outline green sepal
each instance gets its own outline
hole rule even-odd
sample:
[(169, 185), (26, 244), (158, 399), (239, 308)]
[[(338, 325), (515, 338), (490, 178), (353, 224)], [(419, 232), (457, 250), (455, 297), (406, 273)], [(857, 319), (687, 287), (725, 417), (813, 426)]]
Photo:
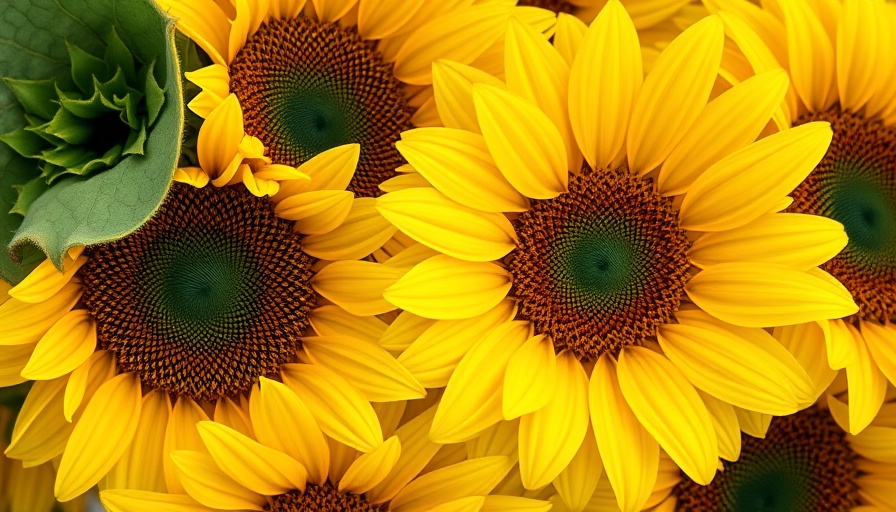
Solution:
[(125, 141), (123, 152), (122, 150), (122, 155), (143, 155), (147, 134), (145, 120), (139, 130), (140, 131), (131, 131), (126, 142)]
[(15, 131), (0, 135), (0, 141), (6, 144), (14, 150), (20, 155), (26, 158), (35, 158), (41, 151), (46, 143), (43, 138), (31, 131), (18, 127)]
[(17, 199), (9, 213), (16, 214), (24, 216), (32, 203), (50, 187), (43, 178), (39, 177), (30, 181), (24, 185), (15, 185), (14, 187), (18, 193)]
[[(67, 145), (60, 145), (50, 150), (44, 151), (42, 155), (42, 159), (49, 163), (64, 169), (75, 168), (79, 168), (91, 160), (91, 156), (89, 152), (79, 146)], [(46, 176), (49, 182), (53, 180), (54, 176)]]
[(9, 78), (5, 79), (6, 84), (12, 91), (19, 103), (26, 113), (46, 119), (51, 119), (54, 115), (58, 107), (56, 102), (58, 98), (56, 91), (55, 80), (51, 79), (41, 80), (20, 80)]
[(101, 81), (107, 81), (112, 74), (108, 72), (106, 64), (103, 60), (87, 52), (67, 40), (66, 45), (69, 53), (69, 57), (72, 63), (71, 72), (73, 81), (83, 94), (89, 95), (94, 91), (93, 82), (95, 76)]
[(137, 111), (138, 105), (138, 101), (133, 94), (127, 94), (122, 97), (115, 96), (113, 99), (113, 103), (120, 112), (119, 119), (133, 131), (140, 129), (142, 116), (138, 115)]
[[(120, 97), (126, 96), (132, 89), (128, 88), (124, 72), (121, 68), (117, 68), (114, 73), (112, 78), (105, 82), (101, 82), (95, 78), (94, 81), (94, 87), (101, 92), (103, 97), (107, 99), (111, 99), (117, 96)], [(110, 103), (106, 105), (111, 105), (111, 101)]]
[(101, 92), (95, 89), (93, 95), (88, 99), (79, 99), (60, 96), (60, 105), (65, 109), (82, 119), (92, 119), (101, 117), (109, 112), (109, 108), (107, 107)]
[(106, 41), (105, 63), (110, 73), (117, 68), (123, 71), (126, 81), (130, 83), (136, 83), (137, 76), (134, 64), (134, 56), (122, 40), (113, 26), (111, 26)]
[(90, 140), (95, 131), (95, 126), (91, 123), (87, 123), (65, 108), (61, 108), (57, 110), (55, 117), (47, 124), (46, 132), (60, 138), (68, 144), (77, 145), (83, 144)]
[(165, 100), (164, 90), (160, 87), (156, 79), (154, 70), (156, 61), (154, 60), (141, 69), (141, 82), (144, 83), (144, 89), (148, 115), (148, 125), (152, 126), (156, 120)]
[(49, 130), (49, 126), (50, 122), (32, 118), (27, 118), (30, 125), (25, 127), (24, 129), (39, 136), (43, 139), (50, 145), (54, 146), (64, 144), (64, 141), (52, 134)]

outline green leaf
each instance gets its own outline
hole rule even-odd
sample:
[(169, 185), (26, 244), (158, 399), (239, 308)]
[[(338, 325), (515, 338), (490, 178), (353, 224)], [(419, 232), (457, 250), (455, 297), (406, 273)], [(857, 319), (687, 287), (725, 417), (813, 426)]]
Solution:
[[(11, 247), (24, 258), (30, 255), (27, 246), (38, 245), (60, 268), (65, 250), (76, 245), (89, 245), (121, 238), (141, 226), (158, 208), (169, 187), (179, 155), (183, 118), (179, 66), (175, 53), (173, 21), (150, 0), (5, 0), (0, 18), (0, 74), (22, 80), (55, 79), (62, 91), (75, 90), (67, 42), (92, 55), (104, 55), (108, 46), (102, 35), (110, 34), (112, 26), (126, 49), (142, 63), (157, 62), (159, 79), (166, 96), (155, 123), (146, 135), (144, 154), (127, 156), (110, 169), (83, 177), (67, 176), (58, 180), (29, 207), (27, 215), (12, 238)], [(0, 86), (0, 133), (9, 132), (21, 126), (23, 113), (9, 87)], [(0, 173), (9, 183), (0, 193), (11, 195), (2, 211), (10, 210), (17, 199), (11, 185), (24, 185), (39, 174), (31, 160), (19, 177), (11, 181), (8, 173)], [(22, 267), (17, 268), (2, 258), (0, 269), (3, 277), (15, 282), (22, 277)], [(14, 157), (28, 163), (5, 145), (0, 147), (0, 170), (4, 162)], [(0, 219), (1, 234), (10, 233), (19, 217), (14, 220)], [(115, 65), (128, 74), (126, 66), (117, 55)]]
[(54, 115), (57, 108), (56, 102), (58, 98), (54, 80), (21, 80), (10, 78), (6, 78), (5, 83), (11, 90), (21, 105), (27, 113), (46, 119), (51, 119)]
[(118, 35), (113, 25), (109, 31), (109, 35), (106, 40), (107, 44), (105, 55), (105, 60), (107, 67), (110, 71), (117, 68), (123, 71), (126, 81), (133, 84), (136, 80), (136, 73), (134, 65), (134, 56)]
[(22, 156), (28, 158), (33, 158), (42, 151), (46, 143), (44, 139), (32, 132), (18, 127), (15, 131), (0, 135), (0, 141), (6, 144)]
[(18, 185), (14, 186), (18, 193), (17, 200), (10, 212), (11, 213), (25, 216), (28, 209), (33, 202), (49, 188), (46, 182), (43, 178), (38, 177), (30, 181), (25, 185)]
[(72, 63), (71, 73), (73, 80), (79, 89), (85, 94), (91, 94), (93, 90), (93, 78), (96, 77), (102, 82), (108, 80), (111, 75), (107, 70), (106, 63), (101, 59), (83, 50), (70, 42), (66, 41), (70, 59)]
[[(22, 216), (10, 212), (14, 207), (18, 199), (18, 193), (14, 186), (25, 184), (38, 177), (35, 170), (29, 161), (8, 150), (0, 154), (0, 210), (0, 244), (4, 246), (8, 245), (22, 221)], [(26, 247), (19, 254), (20, 260), (16, 262), (7, 256), (0, 258), (0, 277), (11, 283), (17, 283), (22, 279), (44, 258), (41, 252), (32, 247)], [(2, 250), (1, 255), (6, 252)]]

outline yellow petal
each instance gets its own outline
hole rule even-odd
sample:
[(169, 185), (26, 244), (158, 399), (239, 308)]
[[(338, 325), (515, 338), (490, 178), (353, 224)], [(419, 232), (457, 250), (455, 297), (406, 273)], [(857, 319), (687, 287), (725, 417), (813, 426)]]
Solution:
[(194, 2), (184, 2), (176, 0), (159, 0), (159, 6), (177, 20), (177, 28), (194, 41), (209, 55), (213, 62), (223, 65), (228, 65), (228, 49), (229, 21), (226, 15), (214, 2), (207, 0), (202, 0)]
[[(421, 337), (430, 327), (434, 325), (437, 321), (421, 317), (409, 312), (403, 311), (398, 316), (388, 327), (378, 340), (379, 345), (387, 350), (399, 352), (404, 355), (409, 347)], [(407, 365), (402, 364), (405, 368), (414, 373)], [(426, 383), (421, 382), (426, 388)]]
[(64, 406), (64, 416), (67, 422), (72, 422), (79, 411), (83, 411), (82, 404), (85, 398), (89, 399), (102, 384), (114, 377), (117, 373), (114, 357), (111, 352), (101, 350), (93, 353), (84, 364), (74, 370), (70, 375), (65, 389)]
[(638, 173), (646, 173), (662, 163), (693, 124), (706, 103), (717, 75), (721, 60), (724, 40), (724, 28), (720, 18), (713, 16), (697, 22), (672, 41), (660, 55), (647, 77), (632, 110), (631, 123), (626, 142), (630, 169)]
[(224, 425), (209, 421), (202, 421), (197, 424), (198, 431), (214, 461), (223, 472), (248, 489), (263, 495), (279, 495), (296, 489), (304, 491), (307, 476), (304, 468), (295, 460), (283, 453), (263, 445)]
[(641, 510), (652, 492), (657, 476), (659, 457), (659, 447), (656, 440), (648, 433), (635, 416), (622, 394), (617, 375), (617, 363), (610, 355), (602, 355), (592, 373), (589, 388), (589, 406), (592, 425), (604, 470), (615, 493), (618, 506), (624, 512)]
[(875, 92), (880, 82), (881, 66), (881, 49), (876, 42), (887, 38), (882, 32), (877, 16), (887, 16), (886, 13), (879, 12), (874, 2), (845, 2), (838, 21), (836, 44), (836, 72), (840, 103), (843, 108), (854, 112), (859, 111)]
[(806, 270), (816, 267), (834, 257), (846, 246), (847, 236), (842, 224), (826, 217), (791, 213), (774, 213), (761, 216), (749, 224), (730, 230), (708, 233), (694, 242), (688, 254), (691, 261), (701, 267), (735, 261), (746, 261), (776, 263), (793, 267), (799, 270)]
[(827, 351), (827, 358), (831, 368), (838, 370), (844, 368), (855, 360), (856, 356), (856, 346), (853, 341), (854, 335), (843, 320), (836, 319), (830, 321), (825, 332), (825, 340)]
[(437, 452), (441, 449), (441, 445), (435, 443), (429, 440), (428, 435), (436, 407), (431, 407), (400, 427), (395, 433), (401, 444), (401, 453), (395, 466), (382, 482), (366, 493), (369, 503), (380, 503), (390, 500), (414, 478), (420, 473)]
[(321, 336), (340, 335), (350, 336), (374, 343), (378, 342), (390, 326), (375, 316), (367, 317), (358, 317), (347, 312), (337, 306), (327, 305), (318, 308), (312, 311), (309, 319), (315, 332)]
[(314, 289), (323, 296), (354, 315), (366, 316), (380, 314), (393, 310), (394, 306), (383, 298), (383, 291), (396, 282), (406, 273), (402, 270), (367, 261), (340, 261), (331, 264), (322, 269), (313, 277), (311, 282)]
[(432, 186), (459, 204), (485, 212), (501, 212), (524, 211), (529, 208), (529, 201), (515, 189), (500, 172), (486, 146), (485, 139), (479, 134), (451, 128), (419, 128), (402, 133), (402, 141), (396, 142), (396, 148)]
[(433, 441), (445, 444), (464, 441), (473, 437), (486, 428), (503, 419), (501, 408), (503, 378), (505, 369), (514, 353), (531, 336), (529, 323), (516, 321), (502, 324), (477, 342), (462, 358), (448, 382), (445, 392), (440, 401), (429, 436)]
[(55, 495), (60, 502), (68, 501), (84, 493), (103, 478), (127, 450), (136, 432), (139, 423), (141, 410), (141, 388), (139, 379), (135, 373), (125, 373), (105, 383), (94, 395), (71, 434), (60, 462), (55, 487)]
[(552, 505), (550, 502), (516, 496), (489, 495), (484, 497), (484, 501), (479, 511), (482, 512), (495, 512), (499, 511), (508, 512), (546, 512), (551, 509)]
[(505, 299), (496, 307), (481, 315), (472, 318), (460, 320), (443, 320), (435, 322), (420, 335), (414, 337), (413, 342), (398, 356), (398, 362), (425, 386), (431, 388), (444, 387), (461, 359), (473, 345), (499, 325), (511, 319), (516, 310), (513, 300)]
[(561, 133), (548, 116), (536, 106), (518, 95), (487, 84), (473, 85), (473, 98), (479, 124), (487, 146), (499, 169), (510, 184), (525, 196), (538, 199), (550, 199), (566, 191), (568, 178), (567, 157)]
[(387, 37), (402, 29), (405, 25), (421, 7), (424, 2), (423, 0), (415, 0), (395, 2), (385, 2), (378, 0), (360, 0), (358, 12), (358, 31), (365, 40), (375, 40)]
[(48, 300), (60, 291), (71, 279), (82, 265), (87, 262), (87, 257), (82, 255), (75, 259), (65, 257), (62, 272), (57, 269), (50, 259), (46, 259), (33, 270), (20, 282), (8, 291), (9, 296), (20, 301), (30, 303), (39, 303)]
[(385, 402), (422, 398), (426, 395), (426, 391), (421, 384), (384, 349), (375, 344), (347, 336), (302, 337), (302, 347), (311, 362), (342, 374), (348, 383), (363, 394), (368, 401)]
[(858, 311), (848, 292), (843, 286), (818, 274), (798, 270), (782, 265), (758, 263), (725, 263), (706, 268), (695, 276), (686, 284), (685, 289), (692, 301), (705, 311), (719, 319), (735, 325), (749, 327), (764, 327), (795, 324), (848, 316)]
[(830, 367), (825, 352), (822, 348), (825, 344), (825, 333), (819, 323), (807, 323), (791, 326), (786, 326), (775, 328), (772, 335), (793, 355), (811, 378), (814, 384), (813, 402), (828, 388), (838, 373)]
[(349, 213), (355, 196), (349, 191), (320, 190), (297, 194), (287, 198), (280, 202), (275, 209), (275, 213), (282, 218), (296, 221), (296, 230), (306, 235), (325, 234), (339, 226)]
[(178, 450), (205, 451), (205, 447), (196, 428), (197, 422), (209, 419), (205, 412), (190, 398), (182, 396), (177, 399), (170, 415), (165, 435), (163, 458), (166, 481), (168, 492), (184, 493), (184, 488), (180, 482), (177, 470), (170, 456), (171, 452)]
[[(288, 455), (300, 463), (308, 471), (308, 480), (321, 486), (326, 481), (329, 462), (329, 453), (326, 440), (308, 408), (296, 394), (282, 383), (260, 377), (260, 390), (253, 389), (250, 401), (250, 413), (257, 440), (263, 444)], [(280, 428), (284, 423), (293, 426), (289, 429)]]
[(473, 133), (480, 133), (480, 130), (473, 100), (473, 85), (480, 83), (501, 87), (506, 87), (502, 81), (478, 69), (451, 61), (443, 60), (437, 60), (432, 65), (434, 96), (438, 113), (445, 127), (461, 129)]
[(209, 175), (199, 167), (186, 167), (184, 168), (177, 168), (173, 177), (174, 181), (187, 184), (197, 188), (203, 188), (209, 183), (210, 179)]
[(753, 437), (760, 438), (764, 438), (769, 428), (772, 417), (771, 415), (764, 414), (735, 407), (735, 413), (740, 427), (743, 432)]
[(786, 72), (777, 69), (754, 76), (726, 91), (708, 104), (663, 164), (658, 179), (658, 187), (663, 194), (670, 195), (683, 193), (703, 172), (720, 159), (756, 140), (760, 133), (783, 100), (789, 83)]
[(145, 491), (166, 492), (166, 485), (164, 475), (163, 454), (165, 433), (171, 408), (166, 393), (160, 390), (154, 390), (143, 397), (138, 427), (128, 449), (108, 474), (105, 484), (108, 488), (140, 489)]
[(197, 144), (199, 162), (203, 170), (213, 177), (222, 175), (238, 153), (239, 144), (244, 135), (242, 112), (238, 99), (234, 94), (230, 94), (207, 118), (200, 129)]
[(200, 504), (189, 496), (178, 494), (169, 494), (158, 492), (151, 492), (139, 490), (121, 489), (111, 489), (100, 492), (100, 499), (104, 507), (110, 512), (155, 512), (161, 510), (168, 512), (212, 512), (212, 510)]
[(849, 393), (849, 432), (854, 435), (858, 434), (868, 426), (878, 413), (884, 401), (887, 387), (887, 382), (886, 378), (872, 358), (871, 354), (861, 333), (850, 325), (847, 324), (853, 335), (854, 348), (856, 356), (853, 362), (846, 366), (846, 370)]
[(810, 378), (792, 355), (769, 334), (757, 328), (749, 338), (727, 329), (723, 323), (708, 324), (704, 322), (691, 324), (680, 318), (681, 324), (662, 325), (656, 335), (665, 354), (694, 386), (719, 399), (736, 406), (778, 416), (792, 414), (814, 401), (814, 387)]
[(522, 22), (516, 18), (512, 18), (505, 42), (505, 73), (508, 90), (521, 96), (540, 108), (551, 120), (558, 129), (562, 138), (568, 159), (567, 168), (576, 172), (581, 169), (582, 159), (575, 142), (570, 122), (568, 104), (569, 66), (543, 35), (533, 27)]
[(392, 469), (398, 461), (401, 451), (401, 445), (398, 437), (394, 435), (374, 450), (361, 456), (353, 462), (339, 482), (338, 487), (339, 492), (349, 492), (361, 495), (380, 483)]
[(348, 213), (339, 226), (325, 234), (308, 236), (303, 239), (303, 250), (311, 256), (321, 259), (334, 261), (341, 260), (362, 259), (378, 249), (396, 233), (397, 229), (376, 210), (376, 198), (355, 198), (352, 202)]
[(227, 97), (230, 93), (229, 85), (230, 81), (228, 67), (218, 64), (214, 64), (192, 71), (183, 73), (185, 78), (206, 92), (214, 95), (222, 99)]
[(695, 181), (684, 198), (679, 215), (681, 226), (686, 229), (705, 231), (719, 231), (742, 226), (768, 212), (784, 196), (788, 194), (810, 173), (826, 152), (831, 140), (832, 132), (828, 123), (814, 122), (774, 134), (751, 144), (718, 161)]
[(434, 189), (422, 188), (412, 188), (388, 193), (377, 200), (376, 209), (388, 220), (411, 238), (445, 254), (468, 261), (492, 261), (502, 258), (515, 247), (516, 236), (509, 220), (500, 213), (481, 212), (459, 204)]
[(61, 378), (49, 381), (39, 381), (34, 383), (23, 404), (14, 426), (10, 443), (5, 452), (7, 457), (18, 459), (28, 466), (34, 466), (45, 463), (61, 454), (64, 450), (73, 428), (72, 424), (66, 421), (61, 415), (63, 404), (63, 392), (66, 378)]
[(427, 508), (428, 511), (433, 512), (479, 512), (485, 501), (485, 496), (471, 496), (469, 497), (463, 498), (444, 503)]
[(794, 88), (811, 113), (826, 110), (836, 99), (835, 68), (836, 62), (832, 43), (824, 28), (808, 3), (800, 2), (779, 2), (786, 26), (790, 72)]
[(486, 495), (500, 482), (513, 466), (512, 461), (502, 455), (468, 460), (430, 472), (416, 479), (399, 492), (391, 502), (389, 508), (391, 512), (423, 512), (438, 504), (469, 496)]
[(572, 15), (564, 13), (558, 13), (557, 19), (557, 23), (553, 39), (553, 44), (557, 51), (570, 67), (572, 66), (575, 56), (579, 53), (581, 45), (584, 39), (588, 26), (578, 18)]
[(663, 356), (643, 347), (626, 347), (620, 355), (618, 373), (619, 385), (626, 401), (642, 425), (657, 440), (659, 444), (692, 480), (702, 485), (708, 484), (715, 474), (718, 464), (718, 447), (710, 415), (696, 391), (674, 364)]
[(896, 381), (896, 329), (892, 324), (880, 325), (874, 322), (866, 322), (860, 324), (862, 334), (873, 360), (890, 382)]
[(244, 487), (221, 470), (209, 454), (183, 450), (171, 452), (170, 457), (179, 474), (179, 479), (188, 495), (198, 502), (213, 509), (236, 510), (263, 510), (267, 503), (265, 497)]
[(593, 432), (589, 425), (586, 435), (579, 450), (567, 467), (553, 482), (554, 487), (567, 507), (572, 510), (577, 511), (585, 510), (597, 486), (603, 471), (602, 463)]
[(732, 461), (736, 461), (739, 457), (741, 450), (741, 433), (734, 407), (730, 404), (698, 390), (700, 396), (710, 414), (718, 442), (719, 452), (720, 457), (726, 460)]
[(604, 168), (612, 162), (623, 147), (632, 111), (643, 81), (642, 60), (638, 37), (629, 15), (619, 2), (614, 0), (607, 3), (585, 34), (571, 67), (569, 82), (569, 113), (572, 129), (579, 147), (590, 166), (595, 169)]
[(319, 20), (325, 22), (334, 22), (340, 19), (353, 9), (358, 0), (312, 0), (315, 12)]
[(301, 179), (288, 181), (281, 184), (281, 188), (274, 198), (275, 202), (279, 202), (290, 196), (304, 192), (326, 190), (346, 190), (355, 172), (360, 155), (360, 144), (347, 144), (329, 149), (316, 155), (296, 169), (301, 173), (309, 177), (308, 180)]
[(438, 319), (459, 319), (468, 318), (485, 313), (501, 302), (506, 296), (511, 287), (510, 278), (506, 270), (493, 263), (464, 261), (443, 255), (437, 255), (426, 260), (409, 271), (394, 284), (385, 289), (384, 298), (395, 306), (424, 317)]
[(303, 181), (309, 181), (311, 178), (303, 174), (294, 167), (281, 164), (267, 164), (255, 170), (253, 174), (255, 178), (259, 180), (286, 181), (298, 180)]
[(529, 339), (513, 356), (508, 363), (504, 379), (504, 391), (502, 405), (504, 419), (510, 420), (535, 411), (545, 406), (554, 395), (555, 387), (557, 359), (555, 355), (553, 343), (542, 335), (538, 335)]
[(336, 373), (320, 366), (307, 364), (290, 364), (281, 366), (281, 373), (284, 383), (292, 389), (306, 404), (323, 432), (328, 436), (341, 443), (367, 453), (383, 443), (381, 427), (374, 411), (367, 400)]
[(21, 372), (28, 363), (37, 344), (22, 344), (2, 348), (0, 352), (0, 387), (12, 386), (28, 380), (21, 376)]
[(439, 59), (445, 59), (468, 65), (486, 49), (501, 38), (513, 9), (507, 5), (481, 5), (462, 9), (457, 9), (420, 26), (407, 38), (395, 57), (394, 76), (403, 82), (420, 85), (431, 83), (432, 77), (431, 63)]
[(54, 324), (38, 343), (30, 360), (22, 371), (22, 376), (30, 380), (50, 380), (67, 374), (83, 364), (93, 354), (96, 347), (96, 324), (91, 315), (86, 309), (72, 310)]
[(56, 322), (69, 312), (81, 297), (82, 289), (81, 283), (75, 280), (65, 285), (61, 290), (44, 302), (33, 304), (13, 299), (6, 300), (0, 307), (0, 346), (25, 344), (37, 342)]
[[(557, 358), (554, 394), (545, 406), (521, 418), (519, 437), (520, 469), (523, 485), (528, 489), (537, 489), (553, 481), (569, 464), (580, 448), (587, 430), (588, 422), (588, 378), (577, 358), (570, 352), (563, 352)], [(535, 374), (532, 378), (541, 378)]]

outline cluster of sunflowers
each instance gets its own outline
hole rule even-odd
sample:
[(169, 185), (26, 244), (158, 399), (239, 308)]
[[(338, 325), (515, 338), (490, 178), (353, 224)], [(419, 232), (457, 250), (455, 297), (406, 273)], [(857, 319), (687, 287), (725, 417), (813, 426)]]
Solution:
[(792, 512), (896, 512), (896, 20), (896, 4), (878, 0), (209, 0), (6, 0), (0, 16), (0, 253), (0, 511), (204, 512), (226, 510), (283, 512), (672, 511)]

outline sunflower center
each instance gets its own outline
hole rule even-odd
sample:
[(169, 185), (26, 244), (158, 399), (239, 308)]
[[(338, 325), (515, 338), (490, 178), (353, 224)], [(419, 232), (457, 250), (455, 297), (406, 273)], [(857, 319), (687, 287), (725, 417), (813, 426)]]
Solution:
[(843, 224), (849, 238), (848, 246), (837, 256), (823, 266), (849, 289), (860, 307), (859, 319), (882, 322), (896, 319), (896, 131), (875, 120), (867, 120), (856, 114), (841, 111), (836, 107), (829, 111), (800, 118), (798, 123), (822, 120), (832, 123), (834, 135), (828, 152), (812, 173), (794, 192), (793, 211), (827, 216)]
[(363, 495), (352, 494), (339, 492), (333, 485), (328, 482), (323, 485), (317, 485), (308, 483), (304, 492), (296, 491), (274, 497), (272, 504), (264, 509), (269, 512), (380, 512), (384, 512), (388, 509), (383, 505), (368, 504)]
[(558, 13), (573, 13), (573, 5), (565, 0), (519, 0), (518, 5), (523, 6), (530, 6), (542, 8)]
[(734, 463), (725, 462), (725, 467), (708, 486), (701, 486), (684, 477), (675, 492), (678, 500), (677, 510), (723, 510), (733, 512), (847, 512), (859, 504), (855, 455), (846, 442), (846, 434), (833, 420), (829, 411), (811, 409), (787, 417), (775, 418), (765, 439), (744, 437), (740, 459)]
[(259, 376), (276, 372), (280, 365), (294, 360), (316, 298), (309, 284), (313, 260), (301, 250), (301, 236), (293, 231), (291, 223), (275, 216), (270, 200), (255, 197), (242, 187), (204, 188), (175, 184), (158, 213), (137, 231), (120, 240), (90, 249), (88, 262), (81, 270), (85, 285), (84, 301), (96, 320), (99, 348), (113, 352), (122, 371), (136, 371), (146, 385), (197, 400), (212, 400), (248, 391)]
[(669, 321), (679, 305), (688, 271), (687, 254), (689, 243), (679, 224), (670, 200), (655, 193), (652, 181), (632, 176), (624, 169), (592, 172), (586, 169), (581, 176), (570, 176), (569, 192), (554, 199), (534, 202), (533, 207), (515, 220), (520, 241), (509, 262), (515, 294), (520, 301), (520, 314), (534, 324), (537, 333), (550, 336), (557, 351), (571, 350), (582, 360), (592, 360), (609, 351), (615, 356), (622, 347), (652, 339), (658, 326)]
[(259, 138), (268, 149), (269, 155), (275, 163), (297, 166), (323, 151), (347, 143), (361, 144), (360, 162), (350, 187), (360, 196), (377, 196), (379, 184), (395, 175), (394, 169), (404, 163), (394, 145), (402, 131), (410, 127), (410, 110), (402, 92), (401, 84), (392, 74), (392, 65), (384, 62), (381, 55), (353, 29), (302, 17), (290, 19), (266, 21), (249, 39), (230, 65), (231, 89), (238, 98), (243, 110), (246, 132)]

